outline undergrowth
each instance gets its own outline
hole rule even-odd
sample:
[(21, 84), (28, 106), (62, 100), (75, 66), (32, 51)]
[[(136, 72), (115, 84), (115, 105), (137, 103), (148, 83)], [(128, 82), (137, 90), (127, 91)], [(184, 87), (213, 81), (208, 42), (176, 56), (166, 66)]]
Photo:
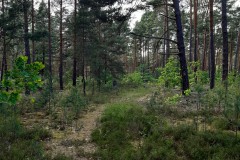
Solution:
[(239, 150), (240, 146), (240, 138), (235, 137), (234, 134), (228, 132), (208, 131), (197, 131), (193, 126), (185, 124), (176, 126), (168, 124), (167, 121), (164, 117), (158, 115), (159, 112), (140, 107), (135, 104), (120, 104), (119, 103), (108, 105), (101, 119), (101, 124), (98, 129), (95, 130), (92, 135), (93, 140), (99, 147), (97, 154), (100, 159), (118, 160), (123, 159), (142, 159), (146, 160), (169, 159), (223, 159), (221, 160), (230, 159), (240, 159), (240, 154)]

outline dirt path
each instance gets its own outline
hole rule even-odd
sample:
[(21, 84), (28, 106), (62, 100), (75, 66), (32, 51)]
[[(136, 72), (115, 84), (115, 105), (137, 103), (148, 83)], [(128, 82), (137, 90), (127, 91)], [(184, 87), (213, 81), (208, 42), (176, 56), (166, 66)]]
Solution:
[(92, 159), (91, 156), (96, 150), (96, 146), (91, 142), (91, 134), (96, 127), (97, 123), (100, 118), (105, 107), (104, 105), (98, 105), (100, 106), (95, 106), (90, 108), (83, 116), (76, 121), (73, 122), (71, 126), (67, 126), (64, 131), (57, 130), (53, 130), (52, 133), (53, 133), (53, 137), (50, 141), (46, 143), (46, 148), (51, 155), (54, 157), (60, 154), (73, 158), (75, 160), (85, 160)]
[[(147, 93), (139, 94), (138, 92), (133, 91), (125, 93), (116, 97), (109, 97), (108, 102), (104, 104), (99, 105), (95, 104), (87, 109), (84, 113), (81, 113), (81, 117), (74, 121), (70, 124), (64, 126), (64, 128), (61, 128), (58, 122), (52, 119), (50, 115), (46, 116), (44, 112), (38, 112), (26, 114), (23, 119), (23, 123), (28, 127), (33, 127), (33, 125), (38, 125), (50, 131), (53, 136), (50, 140), (45, 142), (45, 150), (54, 157), (61, 155), (65, 155), (66, 157), (70, 157), (75, 160), (89, 160), (94, 159), (93, 155), (97, 149), (95, 145), (91, 140), (91, 134), (97, 126), (102, 114), (108, 103), (119, 103), (123, 102), (125, 103), (129, 103), (133, 102), (142, 105), (148, 101), (149, 97), (149, 92)], [(54, 111), (55, 114), (58, 111)]]

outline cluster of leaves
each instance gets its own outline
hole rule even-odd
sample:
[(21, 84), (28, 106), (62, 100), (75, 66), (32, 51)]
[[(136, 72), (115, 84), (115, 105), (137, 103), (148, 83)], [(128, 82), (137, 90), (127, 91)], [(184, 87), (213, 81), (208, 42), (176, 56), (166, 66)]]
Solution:
[(181, 80), (179, 66), (179, 60), (178, 62), (175, 58), (171, 57), (170, 57), (167, 63), (164, 68), (159, 69), (160, 71), (160, 77), (158, 79), (159, 84), (164, 86), (168, 88), (169, 87), (171, 87), (180, 86)]
[(39, 75), (39, 71), (43, 69), (44, 65), (43, 64), (39, 62), (35, 62), (30, 64), (27, 64), (27, 59), (29, 59), (25, 56), (21, 56), (17, 58), (13, 67), (12, 70), (9, 71), (5, 73), (4, 78), (0, 85), (1, 86), (0, 97), (0, 103), (6, 103), (11, 105), (15, 105), (20, 98), (20, 94), (26, 89), (30, 91), (36, 91), (40, 86), (41, 88), (42, 84), (41, 78)]
[(135, 71), (135, 72), (125, 75), (125, 76), (122, 81), (123, 84), (134, 86), (139, 86), (143, 84), (143, 80), (142, 76), (140, 72)]

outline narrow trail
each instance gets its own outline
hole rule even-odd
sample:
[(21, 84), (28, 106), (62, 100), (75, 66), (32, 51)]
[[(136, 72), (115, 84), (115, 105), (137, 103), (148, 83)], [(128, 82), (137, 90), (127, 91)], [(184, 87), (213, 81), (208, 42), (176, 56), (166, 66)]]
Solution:
[(85, 160), (92, 159), (91, 156), (96, 150), (96, 146), (91, 141), (91, 134), (96, 127), (97, 127), (97, 123), (101, 116), (106, 106), (102, 105), (98, 105), (93, 107), (80, 118), (78, 120), (74, 121), (72, 125), (71, 126), (67, 126), (64, 131), (53, 131), (53, 137), (50, 141), (46, 143), (46, 148), (48, 148), (53, 157), (59, 154), (62, 154), (68, 157), (72, 157), (75, 160)]
[(145, 93), (136, 93), (135, 91), (131, 91), (118, 96), (113, 97), (109, 97), (106, 103), (102, 104), (93, 104), (93, 106), (89, 107), (87, 111), (81, 113), (81, 117), (76, 120), (74, 120), (71, 124), (65, 125), (64, 129), (57, 127), (53, 127), (55, 122), (54, 122), (50, 115), (46, 116), (44, 112), (38, 112), (26, 114), (22, 120), (26, 127), (31, 127), (34, 125), (38, 125), (48, 130), (52, 133), (52, 138), (48, 141), (44, 141), (45, 150), (54, 157), (61, 155), (65, 155), (66, 157), (70, 157), (75, 160), (90, 160), (94, 159), (93, 155), (98, 147), (92, 142), (91, 137), (92, 132), (97, 128), (100, 118), (108, 104), (115, 103), (132, 103), (132, 102), (140, 104), (138, 105), (143, 105), (148, 101), (149, 97), (149, 92)]

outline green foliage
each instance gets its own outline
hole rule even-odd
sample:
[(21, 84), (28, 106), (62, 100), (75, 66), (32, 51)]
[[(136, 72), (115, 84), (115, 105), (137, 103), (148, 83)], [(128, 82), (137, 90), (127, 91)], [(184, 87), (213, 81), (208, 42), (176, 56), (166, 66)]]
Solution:
[(166, 104), (171, 105), (176, 105), (180, 100), (182, 96), (181, 94), (176, 94), (170, 97), (167, 97), (165, 101)]
[(74, 114), (75, 112), (76, 116), (79, 114), (82, 109), (86, 107), (86, 100), (82, 98), (82, 96), (79, 89), (75, 87), (72, 87), (69, 94), (64, 97), (61, 102), (61, 104), (63, 107), (72, 108)]
[(180, 76), (179, 63), (177, 60), (172, 57), (170, 57), (167, 63), (164, 68), (160, 69), (160, 77), (158, 79), (159, 84), (164, 86), (168, 88), (169, 86), (170, 88), (173, 87), (180, 86), (181, 78)]
[(153, 132), (154, 126), (161, 126), (163, 125), (160, 120), (156, 116), (148, 115), (146, 111), (139, 107), (133, 104), (124, 104), (112, 104), (108, 106), (103, 115), (101, 119), (102, 124), (100, 128), (94, 131), (92, 135), (93, 141), (97, 143), (100, 147), (98, 152), (102, 159), (135, 159), (134, 155), (135, 149), (139, 146), (134, 146), (141, 143), (140, 139), (149, 135)]
[(215, 131), (208, 131), (204, 132), (196, 131), (194, 127), (185, 125), (173, 126), (168, 126), (164, 120), (162, 120), (156, 112), (151, 112), (147, 110), (131, 104), (112, 104), (107, 107), (101, 120), (101, 125), (92, 135), (93, 141), (100, 147), (96, 154), (102, 159), (168, 159), (217, 159), (239, 159), (240, 155), (237, 148), (240, 148), (240, 139), (235, 137), (232, 133), (228, 133)]
[[(2, 90), (0, 92), (0, 103), (6, 103), (11, 105), (15, 105), (20, 98), (20, 93), (22, 93), (24, 89), (27, 89), (31, 91), (36, 91), (39, 87), (43, 86), (42, 85), (41, 77), (39, 75), (39, 71), (43, 69), (44, 65), (43, 64), (39, 62), (35, 62), (30, 64), (27, 64), (27, 57), (25, 56), (19, 56), (15, 61), (15, 63), (12, 70), (5, 73), (4, 78), (0, 85)], [(9, 90), (7, 91), (4, 90)]]
[(42, 143), (41, 141), (51, 138), (51, 134), (47, 131), (41, 128), (37, 127), (38, 128), (29, 129), (23, 128), (19, 121), (13, 117), (9, 117), (4, 119), (0, 119), (0, 149), (1, 147), (0, 154), (0, 159), (5, 160), (9, 160), (30, 159), (35, 159), (44, 160), (45, 158)]
[(142, 76), (140, 72), (136, 72), (135, 70), (135, 72), (128, 74), (123, 78), (122, 83), (126, 85), (130, 85), (135, 87), (139, 86), (143, 84), (143, 80)]
[[(207, 71), (204, 71), (200, 69), (200, 62), (190, 62), (188, 66), (189, 78), (190, 85), (195, 85), (197, 81), (198, 84), (205, 85), (209, 83), (209, 75)], [(196, 72), (194, 72), (194, 68), (196, 68)]]

